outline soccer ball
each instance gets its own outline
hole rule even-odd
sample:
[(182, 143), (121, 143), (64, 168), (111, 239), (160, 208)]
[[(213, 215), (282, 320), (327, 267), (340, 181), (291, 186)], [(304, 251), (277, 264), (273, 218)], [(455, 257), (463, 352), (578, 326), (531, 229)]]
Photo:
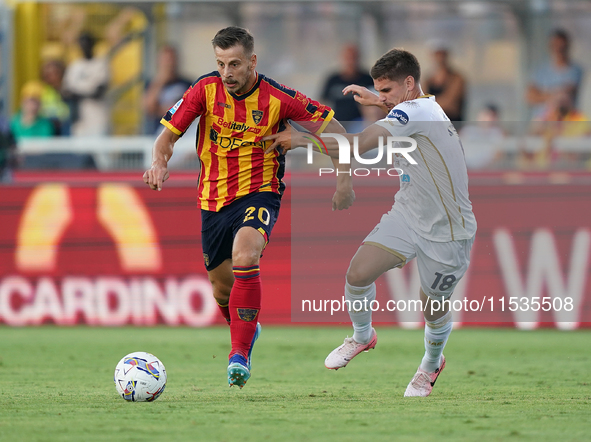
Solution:
[(145, 401), (150, 402), (155, 400), (161, 395), (165, 388), (167, 380), (166, 369), (160, 360), (155, 356), (146, 352), (135, 352), (127, 355), (120, 360), (116, 367), (114, 375), (115, 386), (118, 393), (122, 398), (128, 401), (141, 402)]

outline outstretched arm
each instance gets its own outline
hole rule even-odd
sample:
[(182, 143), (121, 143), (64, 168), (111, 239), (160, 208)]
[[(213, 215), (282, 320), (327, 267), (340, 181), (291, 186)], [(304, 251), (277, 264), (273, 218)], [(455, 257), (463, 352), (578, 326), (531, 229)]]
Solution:
[[(337, 174), (337, 184), (335, 193), (332, 199), (332, 210), (341, 210), (349, 208), (353, 203), (355, 199), (355, 195), (353, 188), (350, 166), (350, 164), (340, 164), (337, 158), (330, 157)], [(340, 133), (344, 134), (347, 132), (337, 119), (333, 118), (326, 127), (324, 131), (326, 133)]]
[(343, 95), (346, 95), (350, 93), (353, 94), (355, 101), (364, 106), (376, 106), (381, 109), (387, 114), (389, 110), (384, 103), (380, 101), (378, 95), (377, 95), (366, 88), (358, 85), (349, 85), (343, 89)]
[(143, 175), (144, 182), (153, 190), (162, 190), (162, 185), (169, 177), (167, 165), (173, 153), (174, 144), (180, 137), (169, 129), (165, 127), (161, 133), (157, 138), (154, 144), (152, 155), (152, 165)]
[[(338, 159), (338, 148), (337, 150), (337, 156), (331, 156), (331, 160), (335, 168), (339, 172), (337, 175), (337, 188), (332, 200), (332, 210), (341, 210), (346, 209), (352, 205), (355, 199), (350, 172), (350, 164), (339, 164)], [(310, 134), (307, 132), (299, 132), (288, 123), (286, 123), (287, 129), (281, 132), (263, 137), (261, 141), (273, 141), (265, 150), (265, 155), (276, 149), (285, 154), (285, 153), (293, 148), (300, 147), (305, 147), (310, 141)], [(324, 133), (336, 133), (345, 135), (345, 129), (336, 119), (332, 119), (325, 128)]]
[[(309, 134), (295, 130), (292, 126), (288, 126), (288, 130), (275, 134), (266, 136), (261, 139), (264, 141), (274, 141), (266, 150), (266, 154), (275, 149), (282, 149), (283, 152), (299, 147), (306, 147), (309, 142)], [(359, 151), (359, 155), (379, 146), (379, 137), (384, 137), (384, 141), (391, 134), (388, 130), (381, 126), (376, 124), (372, 124), (361, 133), (353, 134), (342, 133), (338, 134), (347, 139), (351, 152), (354, 145), (354, 140), (357, 136)], [(326, 148), (326, 153), (332, 158), (339, 159), (339, 145), (336, 137), (324, 136), (320, 138)], [(339, 133), (325, 130), (325, 134), (334, 133)]]

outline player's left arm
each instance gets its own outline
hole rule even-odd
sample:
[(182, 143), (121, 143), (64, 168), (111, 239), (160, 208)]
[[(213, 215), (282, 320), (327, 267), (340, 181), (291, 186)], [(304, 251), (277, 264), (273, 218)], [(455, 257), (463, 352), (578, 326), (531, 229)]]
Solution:
[[(265, 151), (267, 154), (275, 149), (280, 149), (285, 152), (298, 147), (306, 147), (309, 142), (309, 134), (305, 132), (299, 132), (289, 124), (285, 131), (275, 134), (266, 136), (261, 139), (264, 141), (274, 141)], [(381, 125), (374, 123), (366, 128), (363, 132), (355, 134), (340, 133), (340, 135), (346, 138), (351, 148), (354, 144), (354, 140), (357, 136), (359, 151), (359, 155), (379, 146), (379, 137), (387, 138), (393, 134)], [(319, 138), (326, 149), (326, 152), (330, 157), (338, 160), (339, 156), (339, 147), (338, 140), (334, 137), (326, 136)], [(334, 133), (338, 133), (325, 130), (324, 134)]]
[[(353, 203), (355, 199), (355, 194), (353, 188), (350, 164), (340, 164), (337, 158), (330, 157), (334, 167), (337, 172), (337, 184), (335, 193), (332, 199), (332, 210), (341, 210), (349, 208)], [(332, 118), (325, 127), (324, 133), (334, 133), (345, 134), (346, 131), (342, 125), (334, 118)]]
[[(287, 111), (283, 116), (297, 122), (311, 132), (318, 134), (323, 132), (332, 133), (344, 133), (346, 132), (342, 125), (334, 118), (334, 111), (328, 107), (316, 101), (310, 99), (300, 92), (296, 91), (294, 96), (290, 99), (286, 101)], [(351, 206), (355, 198), (352, 186), (352, 182), (350, 174), (350, 165), (340, 165), (337, 160), (333, 160), (334, 168), (342, 173), (337, 174), (337, 188), (332, 200), (332, 210), (341, 210), (346, 209)], [(284, 153), (291, 148), (290, 134), (299, 134), (290, 127), (289, 130), (282, 132), (283, 136), (282, 141)], [(272, 151), (272, 148), (267, 148), (266, 153)]]

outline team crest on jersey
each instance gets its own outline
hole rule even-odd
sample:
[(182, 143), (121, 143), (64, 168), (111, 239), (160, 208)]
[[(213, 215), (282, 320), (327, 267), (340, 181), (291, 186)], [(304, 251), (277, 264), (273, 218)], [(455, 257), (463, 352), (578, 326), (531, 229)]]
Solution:
[(252, 110), (252, 116), (255, 124), (258, 125), (261, 121), (264, 115), (264, 112), (260, 110)]
[(171, 115), (175, 115), (174, 114), (178, 109), (182, 103), (183, 101), (182, 97), (169, 111)]
[(258, 309), (238, 308), (237, 311), (239, 318), (244, 321), (248, 322), (253, 321), (256, 317), (258, 313)]
[(405, 125), (409, 122), (409, 118), (407, 114), (399, 109), (394, 109), (389, 113), (387, 118), (392, 118), (397, 120), (401, 123), (399, 124)]

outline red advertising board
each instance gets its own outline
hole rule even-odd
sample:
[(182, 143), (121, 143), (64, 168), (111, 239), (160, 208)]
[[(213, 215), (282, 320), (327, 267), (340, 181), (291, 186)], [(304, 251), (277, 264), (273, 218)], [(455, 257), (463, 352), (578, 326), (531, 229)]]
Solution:
[[(202, 261), (199, 211), (196, 207), (196, 176), (177, 174), (161, 192), (154, 192), (141, 185), (136, 174), (61, 175), (20, 175), (15, 184), (0, 187), (0, 322), (11, 325), (34, 325), (44, 323), (106, 325), (148, 325), (157, 324), (203, 326), (221, 322)], [(454, 313), (457, 322), (519, 326), (527, 329), (545, 324), (567, 329), (591, 325), (591, 288), (588, 277), (591, 240), (590, 177), (578, 176), (566, 183), (553, 185), (545, 174), (527, 178), (519, 184), (506, 184), (500, 176), (471, 176), (471, 198), (478, 223), (478, 231), (471, 258), (471, 267), (453, 295), (460, 303)], [(282, 211), (261, 264), (264, 289), (261, 321), (271, 323), (348, 321), (346, 312), (317, 311), (320, 302), (341, 300), (347, 264), (362, 240), (392, 204), (395, 187), (356, 180), (357, 203), (347, 212), (331, 212), (330, 204), (333, 188), (310, 177), (302, 187), (296, 177), (283, 202)], [(383, 306), (403, 307), (402, 302), (417, 298), (419, 283), (413, 263), (400, 270), (392, 270), (378, 280), (378, 299)], [(415, 326), (421, 322), (421, 313), (400, 308), (375, 311), (374, 320)]]
[[(81, 323), (110, 326), (127, 324), (142, 325), (156, 324), (204, 326), (223, 321), (219, 315), (203, 263), (200, 235), (200, 213), (196, 206), (196, 177), (186, 175), (170, 181), (162, 192), (151, 191), (139, 181), (139, 175), (91, 175), (64, 174), (57, 176), (23, 175), (19, 184), (1, 187), (0, 272), (0, 322), (11, 325), (33, 325), (48, 323), (67, 325)], [(266, 252), (262, 265), (265, 288), (265, 313), (260, 315), (266, 323), (289, 322), (289, 202), (286, 198), (286, 216), (280, 219), (273, 233), (273, 246)]]

